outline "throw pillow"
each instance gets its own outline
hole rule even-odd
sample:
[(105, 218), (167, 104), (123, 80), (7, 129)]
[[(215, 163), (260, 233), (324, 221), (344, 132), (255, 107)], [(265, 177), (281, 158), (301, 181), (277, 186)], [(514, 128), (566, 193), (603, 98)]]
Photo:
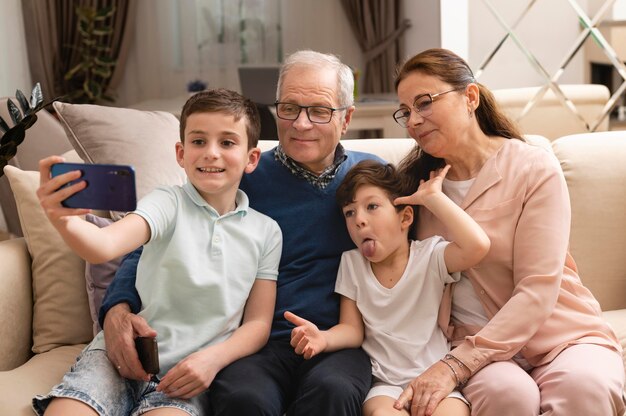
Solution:
[(39, 172), (23, 171), (12, 166), (6, 166), (4, 170), (14, 195), (23, 232), (32, 260), (33, 320), (32, 324), (33, 336), (32, 352), (42, 353), (59, 346), (86, 343), (92, 339), (92, 323), (90, 318), (87, 296), (85, 296), (84, 261), (68, 247), (46, 217), (36, 195), (36, 190), (39, 185)]
[[(123, 256), (100, 264), (92, 264), (86, 261), (85, 274), (86, 286), (91, 316), (93, 323), (93, 331), (94, 337), (101, 329), (98, 320), (98, 313), (108, 286), (113, 279)], [(101, 228), (111, 224), (113, 220), (90, 214), (87, 214), (85, 218), (87, 221), (96, 225)]]
[[(81, 158), (88, 163), (128, 164), (134, 167), (136, 174), (137, 198), (140, 199), (159, 185), (183, 185), (186, 180), (184, 170), (178, 165), (175, 155), (175, 145), (179, 140), (179, 123), (175, 116), (167, 112), (147, 111), (91, 105), (83, 105), (54, 102), (54, 107), (65, 130), (69, 140)], [(119, 213), (112, 213), (112, 217), (117, 220), (123, 215)]]

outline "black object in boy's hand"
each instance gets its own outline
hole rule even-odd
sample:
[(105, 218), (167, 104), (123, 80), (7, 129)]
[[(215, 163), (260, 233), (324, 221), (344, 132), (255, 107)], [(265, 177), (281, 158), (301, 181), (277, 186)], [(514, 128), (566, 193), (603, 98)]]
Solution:
[(131, 166), (122, 165), (100, 164), (66, 163), (58, 163), (51, 166), (51, 173), (53, 177), (75, 170), (81, 171), (81, 178), (70, 182), (65, 187), (84, 180), (88, 183), (86, 187), (63, 201), (62, 205), (69, 208), (84, 208), (115, 211), (133, 211), (136, 207), (135, 173)]
[(139, 359), (144, 370), (149, 374), (156, 375), (160, 372), (157, 341), (155, 337), (137, 337), (135, 340), (135, 344)]

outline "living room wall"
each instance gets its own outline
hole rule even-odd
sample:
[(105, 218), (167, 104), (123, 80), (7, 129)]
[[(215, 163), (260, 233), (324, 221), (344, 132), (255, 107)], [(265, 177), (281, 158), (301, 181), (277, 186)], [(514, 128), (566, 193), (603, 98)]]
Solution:
[(0, 61), (0, 97), (14, 95), (16, 89), (21, 89), (24, 93), (29, 92), (32, 87), (28, 62), (26, 55), (26, 50), (21, 7), (21, 0), (2, 0), (0, 3), (0, 39), (2, 39), (3, 52)]
[[(405, 6), (408, 16), (413, 22), (413, 26), (407, 31), (406, 42), (406, 53), (416, 53), (426, 48), (435, 47), (445, 47), (454, 50), (468, 60), (471, 67), (476, 71), (506, 33), (504, 29), (482, 0), (456, 0), (417, 2), (405, 0)], [(542, 0), (535, 3), (516, 29), (516, 34), (521, 42), (536, 56), (550, 74), (554, 72), (580, 32), (577, 16), (566, 0), (552, 1)], [(545, 81), (530, 64), (524, 55), (509, 37), (487, 67), (479, 80), (491, 88), (509, 88), (542, 85)], [(489, 0), (508, 25), (512, 26), (529, 2), (513, 2), (509, 0)], [(584, 55), (580, 52), (568, 65), (559, 83), (584, 83)], [(458, 13), (465, 12), (466, 23), (454, 25), (441, 19), (459, 19)], [(577, 0), (583, 9), (587, 10), (587, 0)], [(457, 50), (459, 42), (464, 40), (466, 44)], [(452, 39), (452, 44), (448, 44), (446, 39)], [(447, 7), (454, 10), (443, 10)]]
[[(136, 0), (140, 9), (135, 29), (135, 42), (131, 48), (129, 61), (118, 94), (117, 105), (124, 106), (148, 99), (174, 97), (185, 93), (185, 84), (197, 76), (197, 64), (195, 0)], [(286, 55), (303, 47), (338, 54), (347, 64), (362, 69), (364, 64), (361, 52), (343, 9), (337, 0), (279, 0), (281, 4), (283, 51)], [(543, 1), (536, 2), (526, 18), (519, 26), (517, 33), (523, 42), (551, 73), (555, 70), (578, 33), (579, 27), (575, 14), (567, 1)], [(4, 39), (11, 39), (11, 57), (0, 62), (0, 95), (12, 95), (17, 87), (27, 92), (32, 86), (25, 54), (24, 30), (22, 21), (20, 0), (5, 0), (0, 3), (0, 33), (5, 34)], [(442, 46), (441, 22), (442, 8), (451, 2), (404, 0), (404, 8), (413, 26), (406, 31), (405, 53), (411, 55), (429, 47)], [(520, 87), (543, 84), (543, 80), (528, 62), (521, 51), (509, 39), (486, 69), (480, 80), (492, 88)], [(482, 1), (472, 0), (468, 15), (467, 33), (458, 33), (457, 38), (467, 38), (467, 58), (473, 68), (477, 69), (504, 34), (504, 30)], [(208, 71), (205, 75), (211, 86), (221, 86), (239, 89), (236, 70), (222, 67)], [(586, 63), (580, 52), (569, 65), (560, 82), (567, 83), (584, 83)], [(507, 0), (490, 0), (508, 23), (512, 23), (528, 2), (511, 2)], [(597, 7), (598, 0), (588, 5), (589, 0), (578, 0), (582, 7)], [(556, 31), (555, 22), (559, 24)]]
[[(125, 75), (119, 88), (117, 105), (127, 105), (149, 99), (174, 97), (186, 93), (185, 87), (187, 82), (200, 76), (213, 87), (239, 88), (236, 66), (227, 66), (220, 64), (220, 56), (213, 54), (203, 58), (202, 74), (198, 75), (198, 51), (196, 41), (196, 5), (194, 0), (136, 0), (138, 4), (138, 19), (135, 29), (135, 40), (130, 50)], [(358, 43), (350, 28), (344, 12), (339, 2), (335, 0), (317, 0), (313, 2), (306, 0), (279, 0), (281, 5), (282, 48), (285, 55), (300, 49), (308, 48), (337, 54), (349, 65), (360, 68), (364, 65)], [(208, 49), (202, 53), (211, 54)]]

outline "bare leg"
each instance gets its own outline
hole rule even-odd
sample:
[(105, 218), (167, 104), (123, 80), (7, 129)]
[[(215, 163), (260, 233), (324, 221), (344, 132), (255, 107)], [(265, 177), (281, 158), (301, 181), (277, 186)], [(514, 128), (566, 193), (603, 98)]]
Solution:
[(149, 411), (145, 413), (144, 414), (144, 415), (155, 416), (188, 416), (190, 415), (186, 412), (180, 409), (172, 407), (163, 407), (165, 408), (160, 408)]
[(60, 397), (62, 398), (54, 398), (47, 407), (45, 412), (45, 416), (61, 416), (70, 415), (93, 416), (98, 416), (98, 413), (90, 406), (83, 402), (73, 399)]
[(404, 409), (400, 411), (396, 410), (393, 406), (395, 399), (388, 396), (375, 396), (369, 399), (364, 403), (362, 412), (363, 416), (385, 416), (389, 415), (396, 416), (409, 416), (409, 412)]
[[(388, 396), (375, 396), (365, 402), (363, 408), (363, 416), (408, 416), (409, 412), (405, 409), (398, 411), (393, 406), (395, 399)], [(470, 408), (461, 400), (456, 398), (448, 397), (440, 402), (432, 416), (470, 416)]]
[(439, 403), (432, 416), (470, 416), (470, 409), (468, 405), (460, 399), (452, 397), (447, 397)]

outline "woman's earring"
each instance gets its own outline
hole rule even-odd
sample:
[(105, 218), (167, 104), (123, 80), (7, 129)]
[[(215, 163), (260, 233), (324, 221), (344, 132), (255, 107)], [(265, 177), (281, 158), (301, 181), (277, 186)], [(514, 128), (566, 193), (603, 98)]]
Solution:
[(473, 117), (473, 112), (471, 108), (468, 108), (468, 115), (470, 119)]

